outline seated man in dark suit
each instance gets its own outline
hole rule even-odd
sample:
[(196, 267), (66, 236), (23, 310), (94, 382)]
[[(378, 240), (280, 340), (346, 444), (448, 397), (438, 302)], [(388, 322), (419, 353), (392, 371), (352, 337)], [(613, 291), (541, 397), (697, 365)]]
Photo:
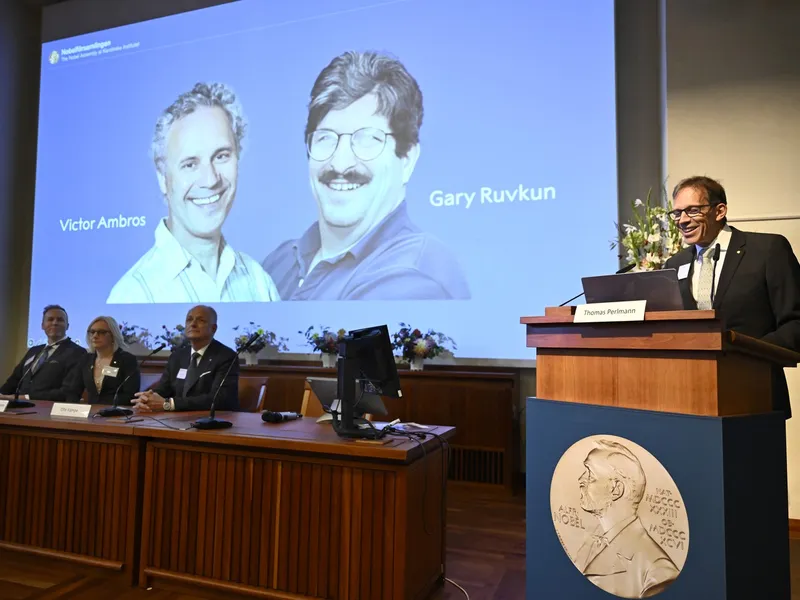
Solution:
[(13, 399), (16, 391), (23, 399), (64, 401), (62, 386), (67, 375), (80, 361), (86, 354), (85, 350), (65, 336), (69, 326), (68, 315), (63, 307), (56, 305), (48, 305), (43, 312), (42, 328), (47, 336), (47, 343), (30, 348), (15, 368), (10, 376), (0, 388), (0, 399)]
[[(215, 405), (218, 410), (238, 410), (238, 381), (239, 373), (238, 356), (234, 350), (213, 339), (217, 326), (217, 312), (209, 306), (198, 305), (191, 309), (186, 316), (184, 336), (191, 344), (172, 352), (160, 381), (150, 390), (137, 393), (132, 401), (136, 410), (143, 412), (209, 410), (215, 394), (219, 390)], [(224, 382), (223, 378), (230, 367), (230, 371)]]
[[(688, 309), (714, 309), (726, 328), (795, 351), (800, 351), (800, 265), (787, 239), (781, 235), (741, 231), (726, 224), (727, 200), (724, 188), (715, 180), (705, 177), (691, 177), (680, 182), (673, 191), (673, 210), (670, 216), (677, 224), (688, 247), (677, 253), (666, 262), (665, 267), (677, 269), (684, 305)], [(776, 367), (773, 371), (773, 407), (790, 418), (791, 414), (788, 390), (783, 369)]]

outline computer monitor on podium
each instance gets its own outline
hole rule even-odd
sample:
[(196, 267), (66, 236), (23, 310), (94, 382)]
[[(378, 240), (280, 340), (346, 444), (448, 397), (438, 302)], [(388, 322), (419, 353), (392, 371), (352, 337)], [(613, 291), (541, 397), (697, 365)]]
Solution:
[(355, 421), (355, 414), (361, 394), (371, 394), (401, 398), (402, 394), (387, 325), (381, 325), (350, 331), (339, 345), (339, 354), (337, 364), (337, 393), (339, 400), (339, 411), (332, 411), (334, 429), (341, 437), (375, 439), (383, 437), (383, 431), (376, 429), (366, 422), (359, 425)]

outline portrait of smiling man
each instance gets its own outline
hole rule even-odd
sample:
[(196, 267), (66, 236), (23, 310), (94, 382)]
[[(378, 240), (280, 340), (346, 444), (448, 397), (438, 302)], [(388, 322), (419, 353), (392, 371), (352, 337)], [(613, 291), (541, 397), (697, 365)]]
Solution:
[(318, 219), (300, 238), (281, 243), (261, 264), (272, 277), (283, 300), (332, 300), (469, 299), (469, 286), (455, 256), (439, 239), (419, 229), (409, 218), (405, 192), (420, 155), (420, 129), (423, 118), (422, 94), (419, 85), (399, 60), (373, 52), (347, 52), (335, 58), (321, 71), (312, 88), (305, 133), (310, 185), (317, 205)]
[(156, 124), (152, 147), (157, 182), (168, 209), (168, 216), (160, 221), (155, 232), (155, 245), (112, 287), (107, 303), (228, 302), (266, 302), (280, 299), (273, 281), (255, 260), (243, 253), (234, 251), (222, 236), (222, 227), (236, 199), (239, 163), (246, 126), (242, 110), (233, 91), (221, 83), (198, 83), (189, 91), (179, 96), (160, 116)]

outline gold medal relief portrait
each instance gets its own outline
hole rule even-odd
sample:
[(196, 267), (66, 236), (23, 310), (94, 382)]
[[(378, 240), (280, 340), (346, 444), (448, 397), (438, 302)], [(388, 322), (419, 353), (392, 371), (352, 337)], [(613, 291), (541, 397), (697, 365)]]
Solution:
[(642, 447), (626, 439), (611, 435), (598, 435), (585, 438), (575, 443), (561, 456), (553, 475), (550, 492), (551, 510), (555, 531), (566, 553), (581, 574), (601, 589), (620, 598), (649, 598), (663, 592), (677, 579), (684, 565), (689, 547), (689, 525), (687, 512), (679, 490), (670, 475), (658, 460)]

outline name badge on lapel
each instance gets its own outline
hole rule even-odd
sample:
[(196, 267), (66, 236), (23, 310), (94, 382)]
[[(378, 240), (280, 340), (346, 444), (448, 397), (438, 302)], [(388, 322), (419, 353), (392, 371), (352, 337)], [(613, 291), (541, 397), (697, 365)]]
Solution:
[(185, 380), (187, 375), (187, 369), (185, 368), (180, 368), (178, 372), (176, 378), (180, 380)]
[(119, 369), (119, 367), (105, 366), (102, 369), (102, 375), (110, 377), (117, 377)]
[(691, 265), (687, 262), (686, 264), (680, 265), (677, 272), (677, 278), (680, 280), (686, 279), (688, 277)]

